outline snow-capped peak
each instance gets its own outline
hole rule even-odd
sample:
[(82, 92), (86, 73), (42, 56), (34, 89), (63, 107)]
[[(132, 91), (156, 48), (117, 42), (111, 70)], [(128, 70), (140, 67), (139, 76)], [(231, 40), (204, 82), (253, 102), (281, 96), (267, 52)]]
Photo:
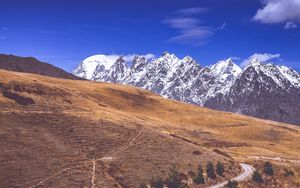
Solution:
[[(174, 54), (165, 51), (160, 57), (154, 58), (154, 54), (140, 55), (135, 55), (131, 54), (122, 56), (118, 55), (98, 55), (92, 56), (84, 60), (73, 72), (77, 76), (97, 81), (125, 84), (134, 86), (149, 90), (167, 98), (178, 100), (185, 102), (233, 112), (238, 112), (262, 117), (274, 115), (267, 112), (260, 112), (250, 111), (253, 109), (263, 109), (264, 100), (269, 107), (268, 100), (269, 97), (273, 97), (277, 100), (280, 100), (276, 108), (280, 109), (279, 113), (282, 114), (282, 109), (286, 110), (292, 104), (299, 100), (300, 90), (300, 74), (297, 72), (284, 66), (280, 66), (270, 63), (266, 63), (262, 60), (258, 58), (252, 58), (243, 70), (235, 64), (232, 58), (221, 60), (211, 66), (202, 68), (192, 57), (188, 56), (181, 59)], [(281, 97), (275, 95), (283, 96), (287, 93), (288, 99), (281, 100)], [(281, 116), (273, 119), (277, 120), (287, 121)], [(286, 111), (287, 114), (293, 111), (298, 112), (300, 108), (294, 110)], [(299, 115), (295, 113), (295, 117)], [(294, 121), (288, 121), (293, 123)], [(284, 105), (279, 104), (284, 103)]]
[(242, 71), (242, 69), (237, 65), (233, 62), (232, 58), (227, 58), (229, 59), (219, 61), (219, 62), (211, 66), (210, 68), (215, 75), (219, 75), (220, 76), (224, 79), (228, 79), (226, 78), (231, 75), (235, 77), (239, 75)]
[(254, 67), (257, 66), (261, 65), (262, 63), (258, 58), (254, 58), (250, 60), (248, 64), (245, 68), (245, 69), (250, 66)]
[(294, 86), (300, 88), (300, 77), (299, 73), (298, 73), (292, 69), (289, 68), (285, 66), (277, 66), (277, 67), (282, 75)]
[(167, 56), (171, 54), (167, 51), (164, 51), (162, 55), (162, 57), (165, 56)]
[(120, 56), (116, 55), (106, 55), (100, 54), (98, 55), (94, 55), (89, 57), (82, 61), (82, 63), (72, 72), (76, 75), (87, 79), (92, 79), (92, 78), (97, 67), (101, 66), (103, 69), (107, 70), (111, 68), (112, 66)]
[(192, 57), (188, 55), (189, 56), (185, 56), (182, 60), (182, 61), (190, 63), (188, 62), (196, 62)]
[(209, 88), (204, 99), (207, 100), (214, 97), (218, 94), (220, 93), (224, 95), (229, 91), (234, 82), (242, 72), (241, 68), (235, 64), (231, 58), (227, 58), (229, 59), (219, 61), (215, 64), (209, 67), (210, 71), (208, 75), (212, 78), (210, 80), (215, 80), (212, 84), (209, 80), (208, 84), (207, 88)]
[(179, 60), (179, 58), (174, 54), (172, 54), (166, 51), (166, 53), (165, 51), (159, 59), (167, 60), (169, 62), (175, 60)]

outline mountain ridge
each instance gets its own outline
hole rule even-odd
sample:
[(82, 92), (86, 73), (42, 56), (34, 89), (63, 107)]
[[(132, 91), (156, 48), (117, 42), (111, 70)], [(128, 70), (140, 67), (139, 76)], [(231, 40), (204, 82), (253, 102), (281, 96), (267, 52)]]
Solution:
[(42, 75), (68, 79), (83, 79), (81, 78), (76, 76), (63, 70), (63, 69), (56, 67), (48, 63), (45, 63), (40, 61), (35, 58), (31, 57), (23, 57), (12, 55), (10, 55), (0, 54), (0, 69), (2, 69), (12, 71), (29, 73), (38, 74)]
[[(95, 81), (125, 84), (143, 88), (149, 90), (167, 98), (173, 99), (197, 105), (204, 106), (215, 109), (244, 114), (267, 119), (300, 125), (300, 120), (289, 106), (295, 106), (295, 111), (300, 105), (300, 100), (296, 99), (300, 89), (300, 77), (299, 73), (285, 66), (281, 66), (270, 63), (265, 63), (261, 62), (257, 59), (251, 59), (247, 66), (242, 70), (231, 58), (219, 61), (214, 65), (203, 67), (195, 61), (192, 57), (188, 56), (181, 59), (174, 54), (165, 51), (160, 57), (150, 60), (142, 56), (136, 55), (130, 67), (128, 66), (121, 56), (115, 57), (116, 61), (108, 68), (102, 65), (106, 63), (100, 60), (94, 60), (93, 63), (100, 62), (95, 69), (88, 68), (90, 57), (83, 61), (73, 72), (72, 74)], [(264, 104), (264, 98), (266, 97), (277, 100), (276, 95), (279, 93), (285, 93), (289, 94), (290, 98), (280, 102), (273, 101), (274, 109), (269, 104)], [(262, 94), (260, 88), (253, 87), (252, 96), (244, 92), (238, 94), (238, 92), (245, 91), (253, 84), (259, 85), (259, 87), (267, 87)], [(86, 71), (87, 68), (94, 73), (91, 77), (87, 77), (79, 73)], [(262, 99), (261, 101), (253, 100), (248, 100), (249, 97)], [(247, 80), (250, 75), (259, 78)], [(233, 107), (234, 106), (243, 106), (243, 108)], [(254, 109), (249, 112), (248, 107)], [(267, 106), (272, 109), (263, 109)], [(268, 91), (272, 94), (265, 95)], [(244, 88), (243, 90), (238, 88)]]

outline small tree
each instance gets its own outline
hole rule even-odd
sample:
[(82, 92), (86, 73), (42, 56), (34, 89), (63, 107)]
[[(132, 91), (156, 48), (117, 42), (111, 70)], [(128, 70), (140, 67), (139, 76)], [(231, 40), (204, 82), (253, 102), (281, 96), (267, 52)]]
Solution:
[(227, 187), (230, 188), (237, 188), (238, 186), (238, 182), (234, 180), (229, 180), (227, 184)]
[(166, 180), (166, 185), (167, 183), (168, 188), (180, 188), (181, 186), (181, 182), (179, 176), (179, 174), (176, 168), (177, 167), (172, 167), (170, 170), (169, 176)]
[(219, 160), (217, 164), (217, 170), (216, 168), (217, 173), (219, 176), (223, 176), (224, 170), (224, 166)]
[(203, 170), (201, 166), (201, 164), (199, 164), (198, 169), (197, 176), (195, 177), (193, 181), (198, 185), (201, 184), (205, 184), (205, 180), (203, 174)]
[(269, 162), (265, 162), (264, 167), (264, 173), (270, 176), (272, 176), (274, 172), (273, 173), (273, 168), (271, 163)]
[(212, 162), (210, 161), (207, 163), (207, 167), (206, 172), (208, 177), (212, 179), (215, 179), (216, 177), (215, 171), (214, 170), (214, 166)]
[(141, 183), (139, 186), (139, 188), (147, 188), (147, 185), (145, 183)]
[(252, 178), (252, 180), (256, 182), (257, 183), (262, 183), (263, 181), (261, 174), (257, 171), (254, 171)]
[(294, 171), (291, 169), (286, 168), (285, 167), (284, 172), (285, 177), (294, 176)]
[(156, 188), (163, 188), (164, 186), (164, 182), (162, 178), (158, 177), (154, 178), (152, 178), (150, 182), (151, 187)]

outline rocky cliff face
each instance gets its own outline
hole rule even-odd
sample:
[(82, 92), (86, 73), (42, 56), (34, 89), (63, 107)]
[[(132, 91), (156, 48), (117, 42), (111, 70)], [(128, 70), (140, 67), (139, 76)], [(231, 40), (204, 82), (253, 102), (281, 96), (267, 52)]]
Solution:
[(250, 115), (257, 117), (296, 124), (300, 124), (300, 117), (297, 116), (300, 109), (300, 75), (295, 71), (284, 66), (279, 66), (271, 64), (265, 64), (254, 58), (243, 70), (234, 63), (232, 59), (222, 60), (209, 67), (202, 67), (189, 55), (180, 60), (176, 55), (165, 52), (159, 58), (150, 60), (143, 56), (136, 55), (129, 67), (122, 57), (116, 56), (112, 56), (98, 55), (90, 57), (83, 61), (73, 73), (77, 76), (96, 81), (126, 84), (146, 89), (168, 98), (215, 109)]
[(228, 92), (224, 95), (219, 95), (205, 102), (205, 106), (215, 109), (239, 113), (253, 116), (268, 119), (296, 124), (300, 125), (300, 118), (299, 114), (300, 110), (300, 89), (299, 84), (300, 78), (299, 73), (284, 66), (278, 66), (271, 64), (264, 64), (254, 59), (237, 79)]

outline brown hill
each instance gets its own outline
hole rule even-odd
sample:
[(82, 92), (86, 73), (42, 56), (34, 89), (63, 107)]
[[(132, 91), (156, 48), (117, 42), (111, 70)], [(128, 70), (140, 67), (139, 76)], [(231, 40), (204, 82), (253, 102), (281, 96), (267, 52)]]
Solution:
[(41, 62), (38, 60), (32, 57), (20, 57), (12, 55), (8, 55), (0, 54), (0, 69), (4, 69), (5, 70), (21, 72), (30, 73), (48, 76), (60, 78), (71, 79), (82, 79), (69, 73), (59, 68), (47, 63)]
[[(0, 187), (137, 187), (142, 182), (148, 183), (152, 176), (166, 177), (171, 166), (175, 165), (183, 178), (195, 172), (200, 162), (204, 167), (207, 161), (222, 161), (225, 165), (225, 175), (214, 180), (207, 180), (207, 186), (228, 179), (240, 173), (238, 162), (246, 162), (253, 165), (264, 159), (256, 156), (274, 158), (274, 162), (279, 157), (287, 160), (277, 161), (279, 170), (284, 168), (280, 165), (290, 166), (296, 173), (292, 178), (285, 179), (278, 175), (279, 179), (275, 182), (274, 186), (286, 187), (287, 186), (296, 187), (298, 179), (300, 154), (300, 128), (292, 125), (263, 120), (240, 115), (207, 109), (169, 100), (144, 90), (127, 86), (86, 81), (60, 79), (30, 74), (5, 71), (0, 70), (0, 163), (1, 167), (0, 176)], [(247, 181), (243, 186), (250, 187), (257, 186)]]

